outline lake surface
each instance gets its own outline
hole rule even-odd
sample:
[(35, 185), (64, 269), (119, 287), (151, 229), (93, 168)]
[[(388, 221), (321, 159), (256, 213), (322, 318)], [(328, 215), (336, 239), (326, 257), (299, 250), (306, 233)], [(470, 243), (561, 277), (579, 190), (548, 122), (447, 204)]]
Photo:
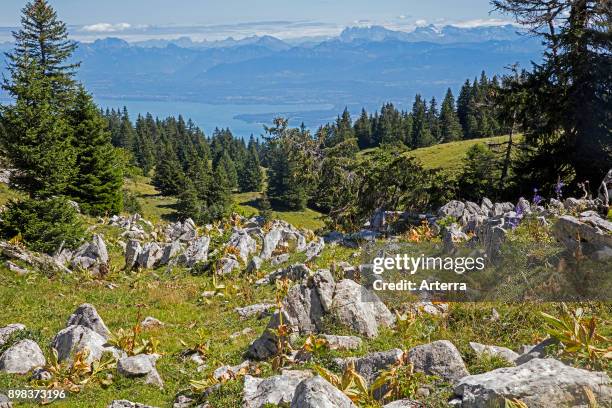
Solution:
[[(102, 108), (120, 108), (126, 106), (133, 122), (139, 113), (144, 115), (148, 112), (155, 116), (162, 118), (181, 114), (186, 120), (191, 118), (195, 124), (203, 130), (207, 136), (211, 136), (213, 131), (216, 127), (221, 128), (229, 127), (234, 136), (247, 138), (252, 134), (257, 137), (263, 133), (263, 124), (271, 125), (270, 121), (275, 115), (282, 114), (290, 118), (290, 125), (297, 126), (301, 125), (297, 120), (302, 117), (304, 112), (317, 112), (324, 111), (335, 112), (333, 104), (307, 104), (275, 105), (263, 104), (259, 105), (247, 104), (210, 104), (193, 102), (161, 101), (95, 98), (97, 104)], [(295, 116), (296, 121), (291, 121), (291, 116)]]

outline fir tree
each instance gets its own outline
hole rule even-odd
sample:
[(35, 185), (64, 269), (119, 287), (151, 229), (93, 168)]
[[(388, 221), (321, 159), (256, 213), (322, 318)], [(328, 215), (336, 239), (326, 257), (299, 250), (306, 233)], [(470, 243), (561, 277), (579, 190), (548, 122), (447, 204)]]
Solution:
[(254, 140), (251, 138), (249, 145), (247, 158), (242, 168), (239, 178), (240, 190), (244, 192), (260, 191), (262, 187), (263, 176), (261, 171), (259, 157)]
[(457, 113), (455, 110), (455, 101), (450, 87), (447, 91), (446, 95), (441, 107), (440, 118), (440, 136), (442, 142), (447, 142), (459, 140), (462, 138), (462, 130)]
[(360, 149), (365, 149), (373, 146), (372, 132), (371, 119), (368, 115), (364, 108), (362, 110), (360, 117), (355, 121), (354, 128), (354, 132), (357, 139), (358, 143)]
[(74, 106), (68, 114), (71, 126), (74, 132), (74, 146), (77, 152), (77, 158), (76, 163), (77, 173), (70, 186), (69, 193), (81, 204), (81, 208), (86, 212), (93, 215), (101, 215), (106, 213), (115, 214), (119, 213), (122, 209), (123, 168), (115, 149), (110, 142), (110, 135), (106, 129), (106, 124), (90, 96), (81, 88), (77, 94)]
[(413, 106), (412, 115), (413, 119), (412, 136), (412, 146), (416, 148), (429, 146), (435, 143), (434, 139), (429, 128), (429, 124), (427, 118), (427, 111), (425, 103), (420, 95), (417, 94)]

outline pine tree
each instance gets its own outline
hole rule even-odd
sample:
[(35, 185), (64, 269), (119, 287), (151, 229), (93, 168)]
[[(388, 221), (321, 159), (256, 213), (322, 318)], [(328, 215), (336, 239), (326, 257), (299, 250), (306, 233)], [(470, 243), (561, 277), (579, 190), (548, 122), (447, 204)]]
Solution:
[(430, 131), (433, 139), (438, 143), (441, 139), (439, 117), (436, 98), (432, 97), (429, 107), (427, 111), (427, 120)]
[(77, 173), (73, 180), (69, 189), (69, 194), (74, 197), (84, 211), (93, 215), (101, 215), (106, 213), (117, 214), (122, 210), (122, 202), (123, 168), (115, 149), (110, 142), (110, 135), (106, 129), (106, 124), (90, 96), (81, 88), (77, 94), (74, 106), (68, 113), (70, 124), (74, 132), (74, 144), (77, 154), (76, 166)]
[(185, 175), (181, 164), (170, 146), (167, 145), (162, 148), (163, 154), (160, 155), (155, 171), (155, 174), (153, 178), (153, 185), (159, 189), (162, 194), (167, 196), (180, 194), (185, 184)]
[(228, 187), (231, 191), (235, 190), (238, 186), (238, 176), (235, 164), (230, 157), (227, 151), (224, 150), (219, 159), (215, 165), (216, 168), (222, 168), (226, 178), (226, 182)]
[(440, 134), (442, 142), (447, 142), (459, 140), (461, 139), (463, 135), (461, 125), (456, 111), (455, 110), (455, 104), (454, 97), (450, 88), (447, 91), (446, 95), (441, 107), (440, 118)]
[(469, 125), (468, 124), (468, 117), (470, 100), (471, 90), (471, 84), (469, 79), (466, 80), (460, 91), (460, 93), (457, 102), (457, 113), (459, 121), (462, 127), (463, 131), (464, 138), (467, 138)]
[(355, 121), (354, 128), (354, 132), (357, 139), (358, 143), (360, 149), (365, 149), (373, 146), (372, 129), (371, 120), (366, 111), (363, 108), (360, 117)]
[(22, 10), (21, 29), (13, 34), (15, 41), (15, 48), (13, 52), (7, 54), (8, 62), (8, 69), (13, 81), (5, 84), (7, 90), (12, 94), (16, 94), (15, 79), (33, 64), (40, 70), (40, 74), (48, 80), (51, 87), (51, 96), (56, 103), (62, 104), (67, 102), (73, 94), (75, 83), (74, 79), (75, 71), (79, 64), (67, 62), (77, 47), (76, 43), (69, 40), (65, 23), (59, 20), (55, 11), (46, 0), (35, 0), (27, 3)]
[(429, 128), (427, 117), (427, 111), (425, 103), (420, 95), (417, 93), (413, 106), (412, 115), (413, 119), (412, 136), (412, 146), (416, 148), (429, 146), (435, 143), (435, 139), (433, 137)]
[(248, 155), (239, 177), (240, 191), (245, 192), (260, 191), (262, 187), (263, 177), (260, 166), (259, 155), (257, 151), (255, 143), (252, 137), (251, 138), (248, 149)]
[[(54, 19), (42, 21), (43, 31), (35, 31), (31, 26), (31, 13), (34, 6), (38, 10), (47, 4), (38, 0), (35, 4), (29, 3), (24, 10), (24, 28), (15, 34), (16, 51), (8, 55), (10, 78), (6, 79), (3, 86), (15, 100), (14, 105), (2, 107), (1, 116), (6, 135), (1, 141), (4, 152), (13, 167), (19, 170), (13, 180), (18, 187), (28, 192), (31, 196), (43, 198), (64, 193), (75, 174), (76, 151), (72, 145), (72, 132), (64, 114), (64, 105), (58, 103), (58, 92), (67, 86), (66, 78), (62, 74), (60, 57), (65, 57), (65, 49), (59, 48), (65, 36), (47, 32), (47, 26), (56, 27), (60, 23), (55, 20), (55, 13), (50, 14)], [(42, 50), (52, 50), (43, 59), (39, 55)], [(33, 45), (33, 38), (38, 38), (38, 45)]]

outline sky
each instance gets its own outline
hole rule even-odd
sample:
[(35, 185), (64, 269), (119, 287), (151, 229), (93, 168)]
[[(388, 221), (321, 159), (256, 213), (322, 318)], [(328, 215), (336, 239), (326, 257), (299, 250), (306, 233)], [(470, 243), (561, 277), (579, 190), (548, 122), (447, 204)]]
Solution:
[[(409, 31), (420, 25), (435, 24), (456, 24), (469, 26), (487, 24), (500, 24), (508, 21), (501, 16), (491, 13), (490, 0), (222, 0), (49, 0), (60, 16), (71, 28), (71, 32), (76, 39), (85, 41), (111, 36), (134, 40), (153, 38), (175, 38), (179, 36), (189, 36), (196, 40), (214, 40), (232, 36), (236, 38), (252, 35), (270, 34), (282, 38), (335, 35), (344, 27), (358, 25), (382, 25), (394, 29)], [(26, 0), (0, 0), (0, 27), (13, 27), (18, 24), (20, 11)], [(7, 29), (0, 33), (0, 40), (6, 40)]]

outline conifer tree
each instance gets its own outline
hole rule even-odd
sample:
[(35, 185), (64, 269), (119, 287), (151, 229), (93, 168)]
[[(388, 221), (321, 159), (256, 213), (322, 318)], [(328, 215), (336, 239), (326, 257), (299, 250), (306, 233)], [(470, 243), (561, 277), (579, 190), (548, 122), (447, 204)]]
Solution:
[(442, 142), (447, 142), (459, 140), (462, 138), (462, 130), (457, 113), (455, 110), (455, 104), (454, 97), (450, 88), (447, 91), (446, 95), (441, 107), (440, 118), (440, 136)]
[(69, 193), (80, 204), (83, 211), (93, 215), (101, 215), (106, 213), (117, 214), (122, 210), (122, 202), (123, 168), (115, 149), (110, 142), (110, 135), (106, 129), (106, 124), (89, 94), (81, 87), (76, 96), (74, 106), (68, 113), (69, 121), (74, 133), (74, 147), (77, 153), (76, 167), (77, 173), (70, 186)]
[(413, 119), (412, 136), (412, 144), (414, 148), (424, 147), (429, 146), (435, 143), (434, 139), (429, 128), (429, 124), (427, 118), (427, 111), (425, 103), (420, 95), (417, 93), (413, 106), (412, 115)]
[(254, 140), (251, 138), (248, 149), (248, 155), (242, 167), (242, 170), (239, 177), (240, 191), (245, 192), (260, 191), (262, 187), (263, 176), (261, 171), (259, 157)]
[(372, 129), (371, 120), (367, 113), (363, 108), (360, 117), (355, 121), (354, 128), (354, 132), (357, 139), (358, 143), (360, 149), (365, 149), (373, 146), (372, 133)]

